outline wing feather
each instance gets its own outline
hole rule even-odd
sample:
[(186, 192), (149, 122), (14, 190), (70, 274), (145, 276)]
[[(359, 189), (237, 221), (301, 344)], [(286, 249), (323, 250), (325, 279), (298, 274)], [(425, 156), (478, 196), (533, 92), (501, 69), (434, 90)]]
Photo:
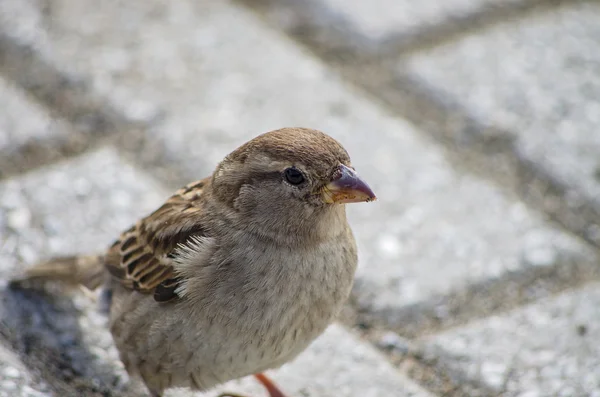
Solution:
[(202, 223), (203, 215), (202, 192), (210, 182), (208, 178), (191, 183), (179, 190), (164, 203), (161, 207), (126, 231), (121, 236), (111, 247), (106, 257), (105, 264), (109, 273), (124, 286), (145, 293), (154, 293), (155, 300), (162, 302), (168, 301), (178, 296), (175, 294), (180, 279), (175, 277), (172, 264), (175, 256), (177, 247), (184, 244), (194, 237), (201, 237), (205, 235), (205, 228)]

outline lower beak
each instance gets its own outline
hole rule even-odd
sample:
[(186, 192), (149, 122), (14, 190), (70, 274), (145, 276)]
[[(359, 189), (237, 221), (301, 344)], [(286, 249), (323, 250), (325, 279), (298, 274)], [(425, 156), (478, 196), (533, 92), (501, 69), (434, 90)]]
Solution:
[(331, 182), (323, 188), (322, 195), (323, 201), (330, 204), (333, 203), (347, 203), (366, 202), (375, 200), (376, 196), (368, 185), (364, 181), (360, 179), (356, 172), (350, 168), (344, 165), (340, 165), (338, 171)]

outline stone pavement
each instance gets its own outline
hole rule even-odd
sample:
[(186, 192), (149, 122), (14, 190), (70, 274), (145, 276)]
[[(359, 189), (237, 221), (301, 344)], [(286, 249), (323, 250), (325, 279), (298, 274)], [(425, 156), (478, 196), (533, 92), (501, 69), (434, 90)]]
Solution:
[[(339, 0), (135, 1), (0, 0), (0, 269), (3, 281), (20, 268), (52, 255), (102, 250), (120, 230), (158, 205), (176, 187), (209, 174), (223, 155), (258, 133), (284, 126), (309, 126), (326, 131), (347, 146), (359, 171), (370, 181), (380, 200), (374, 204), (352, 207), (349, 212), (359, 244), (360, 266), (352, 297), (341, 318), (298, 359), (271, 374), (291, 396), (600, 396), (600, 311), (600, 132), (600, 4), (592, 1), (566, 2), (555, 0), (343, 1)], [(0, 396), (144, 396), (143, 388), (127, 379), (97, 307), (85, 294), (13, 290), (0, 288)], [(259, 395), (263, 392), (252, 379), (242, 379), (218, 389)]]

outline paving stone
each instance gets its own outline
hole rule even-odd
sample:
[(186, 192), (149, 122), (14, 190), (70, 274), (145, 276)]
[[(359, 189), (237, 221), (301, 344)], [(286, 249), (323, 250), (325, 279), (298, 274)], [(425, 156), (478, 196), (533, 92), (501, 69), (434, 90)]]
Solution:
[[(15, 85), (26, 91), (29, 97), (37, 102), (36, 106), (44, 106), (55, 118), (69, 121), (72, 132), (66, 137), (56, 136), (52, 139), (40, 143), (36, 140), (24, 146), (22, 152), (26, 153), (33, 167), (51, 163), (62, 157), (75, 155), (80, 153), (103, 137), (140, 127), (143, 119), (124, 119), (122, 114), (113, 109), (87, 86), (88, 82), (77, 73), (74, 65), (59, 62), (57, 54), (49, 43), (49, 39), (46, 28), (53, 26), (52, 15), (53, 3), (42, 0), (26, 0), (22, 1), (0, 1), (0, 73)], [(17, 162), (21, 160), (15, 155), (8, 159), (0, 158), (0, 165), (4, 174), (14, 173), (15, 169), (5, 170), (7, 168), (15, 168), (21, 172), (23, 167), (13, 167), (9, 161)], [(11, 117), (19, 119), (20, 112)], [(27, 121), (20, 121), (22, 125), (28, 126)], [(15, 105), (11, 105), (16, 111), (21, 109)]]
[(25, 92), (8, 81), (0, 77), (0, 175), (5, 175), (16, 170), (25, 170), (37, 164), (43, 159), (48, 159), (52, 157), (59, 157), (60, 148), (68, 146), (73, 147), (81, 141), (65, 123), (52, 117), (47, 110), (27, 96)]
[(138, 218), (156, 208), (170, 194), (156, 183), (119, 158), (114, 149), (105, 149), (91, 155), (18, 178), (3, 182), (0, 186), (0, 240), (4, 242), (2, 253), (2, 271), (5, 275), (22, 260), (30, 264), (48, 256), (104, 250), (121, 231), (126, 229)]
[(24, 92), (13, 86), (10, 82), (0, 77), (0, 153), (19, 146), (30, 140), (38, 138), (46, 138), (60, 134), (64, 134), (64, 129), (57, 128), (56, 124), (43, 108), (29, 100)]
[[(0, 186), (0, 257), (2, 280), (18, 274), (21, 268), (43, 258), (78, 253), (102, 252), (121, 231), (129, 227), (136, 219), (157, 207), (169, 195), (157, 183), (120, 159), (115, 150), (107, 148), (70, 161), (3, 182)], [(24, 365), (33, 368), (52, 390), (72, 395), (76, 392), (86, 393), (119, 387), (126, 376), (118, 360), (118, 356), (107, 328), (105, 316), (98, 311), (95, 303), (84, 295), (75, 295), (72, 302), (71, 297), (2, 288), (0, 295), (1, 334), (14, 349), (23, 355)], [(15, 383), (23, 396), (36, 394), (23, 392), (27, 388), (38, 389), (25, 378), (12, 379), (11, 375), (0, 372), (0, 391), (7, 392), (11, 382)], [(76, 381), (79, 376), (87, 380), (90, 384), (84, 390)]]
[[(514, 139), (517, 154), (535, 168), (554, 178), (569, 189), (567, 199), (575, 208), (583, 202), (592, 203), (600, 214), (600, 135), (597, 130), (600, 122), (600, 52), (591, 50), (598, 47), (600, 34), (600, 4), (593, 2), (566, 3), (547, 12), (533, 14), (525, 18), (507, 21), (427, 52), (418, 54), (398, 65), (400, 69), (425, 83), (442, 98), (462, 106), (485, 126), (495, 127)], [(589, 225), (586, 232), (589, 239), (600, 242), (600, 225)]]
[[(353, 335), (339, 325), (332, 325), (312, 346), (295, 361), (269, 374), (283, 390), (293, 396), (336, 397), (350, 396), (363, 397), (376, 397), (384, 395), (405, 396), (432, 396), (409, 381), (408, 381), (378, 353), (364, 341)], [(231, 382), (220, 387), (214, 392), (205, 394), (212, 397), (220, 392), (231, 391), (239, 392), (245, 395), (257, 396), (265, 394), (264, 390), (250, 377), (243, 380)]]
[(0, 397), (15, 397), (17, 396), (38, 397), (50, 395), (45, 384), (36, 382), (29, 369), (24, 366), (15, 352), (5, 347), (0, 345)]
[(600, 336), (599, 315), (597, 308), (600, 303), (600, 284), (595, 283), (580, 290), (564, 293), (552, 299), (527, 306), (505, 314), (493, 316), (434, 336), (424, 340), (426, 344), (452, 358), (449, 362), (467, 378), (485, 382), (504, 396), (600, 396), (600, 350), (597, 341)]
[(1, 32), (21, 41), (31, 43), (39, 43), (38, 50), (42, 50), (46, 41), (45, 31), (41, 28), (44, 11), (44, 5), (42, 0), (26, 0), (24, 1), (4, 1), (0, 2), (0, 30)]
[(485, 0), (462, 0), (442, 1), (430, 0), (417, 2), (408, 0), (399, 1), (389, 0), (378, 0), (369, 2), (336, 0), (322, 0), (331, 10), (340, 14), (349, 20), (363, 34), (371, 38), (377, 39), (392, 35), (403, 37), (402, 36), (425, 31), (453, 21), (467, 16), (486, 11), (491, 13), (500, 8), (526, 2), (522, 0), (505, 0), (501, 1)]
[[(267, 28), (253, 14), (224, 2), (103, 2), (100, 11), (96, 2), (80, 1), (75, 8), (67, 0), (53, 2), (50, 44), (67, 65), (77, 65), (79, 73), (86, 73), (93, 85), (126, 112), (139, 108), (154, 109), (163, 116), (148, 133), (152, 144), (138, 156), (162, 156), (183, 171), (172, 177), (180, 183), (208, 175), (223, 156), (236, 146), (260, 132), (291, 125), (310, 126), (324, 130), (342, 141), (352, 154), (357, 168), (372, 185), (381, 200), (373, 204), (351, 206), (350, 212), (359, 243), (361, 263), (356, 291), (360, 305), (375, 308), (397, 308), (500, 276), (510, 271), (550, 266), (571, 261), (592, 263), (594, 255), (577, 241), (553, 227), (539, 215), (486, 181), (455, 171), (439, 148), (408, 124), (385, 113), (313, 58), (285, 38)], [(257, 56), (255, 48), (261, 48), (263, 56)], [(90, 20), (80, 15), (95, 15)]]

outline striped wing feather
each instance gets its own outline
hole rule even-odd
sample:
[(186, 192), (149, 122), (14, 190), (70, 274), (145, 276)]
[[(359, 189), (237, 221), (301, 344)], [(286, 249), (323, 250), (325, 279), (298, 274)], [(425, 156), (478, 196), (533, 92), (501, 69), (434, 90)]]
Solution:
[(208, 178), (190, 184), (179, 190), (172, 196), (159, 208), (151, 214), (137, 222), (133, 227), (123, 233), (120, 237), (111, 247), (107, 255), (105, 264), (108, 272), (124, 286), (145, 293), (154, 293), (154, 298), (158, 301), (167, 301), (176, 297), (175, 291), (178, 284), (178, 279), (174, 277), (172, 263), (175, 250), (179, 244), (183, 244), (193, 236), (201, 236), (205, 233), (201, 223), (202, 213), (201, 197), (203, 189), (209, 182)]

